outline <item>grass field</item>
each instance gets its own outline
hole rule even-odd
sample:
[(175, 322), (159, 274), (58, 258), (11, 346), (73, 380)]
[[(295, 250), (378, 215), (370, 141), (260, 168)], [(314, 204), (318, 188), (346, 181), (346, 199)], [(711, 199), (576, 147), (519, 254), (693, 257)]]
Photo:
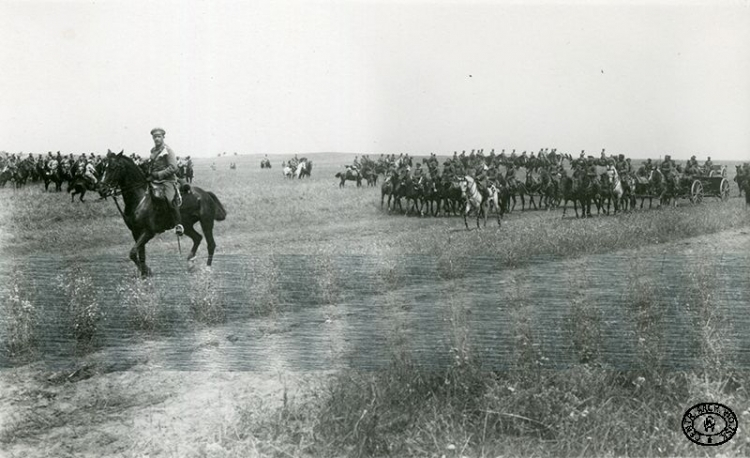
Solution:
[[(155, 279), (141, 282), (126, 257), (133, 242), (112, 201), (70, 202), (69, 195), (43, 192), (41, 185), (0, 191), (4, 204), (0, 213), (2, 321), (6, 367), (0, 373), (0, 443), (14, 456), (366, 456), (747, 456), (750, 439), (741, 427), (750, 410), (749, 375), (744, 357), (750, 350), (742, 335), (748, 303), (748, 213), (743, 199), (717, 200), (587, 219), (561, 218), (562, 210), (511, 213), (500, 227), (491, 219), (484, 230), (465, 231), (462, 217), (409, 217), (380, 210), (380, 188), (339, 187), (334, 176), (355, 154), (308, 154), (314, 163), (311, 180), (284, 180), (278, 157), (270, 170), (260, 170), (260, 155), (196, 159), (196, 185), (215, 192), (228, 211), (227, 220), (216, 224), (217, 251), (213, 270), (186, 271), (173, 234), (161, 235), (146, 247)], [(324, 319), (316, 334), (336, 355), (357, 356), (349, 336), (356, 325), (371, 326), (372, 343), (386, 358), (374, 371), (345, 358), (329, 368), (267, 372), (228, 370), (224, 348), (237, 336), (237, 324), (251, 328), (270, 358), (281, 358), (286, 340), (311, 316)], [(729, 443), (709, 450), (690, 443), (679, 428), (682, 415), (693, 403), (717, 401), (732, 407), (740, 419), (740, 432)], [(176, 372), (160, 369), (156, 356), (179, 324), (201, 366)], [(51, 322), (77, 344), (53, 370), (45, 349)], [(117, 360), (121, 348), (97, 343), (116, 328), (131, 331), (139, 338), (127, 341), (128, 358)], [(42, 256), (55, 266), (55, 285), (41, 285), (42, 274), (28, 266)], [(613, 364), (613, 341), (629, 348), (627, 365)], [(504, 338), (486, 340), (487, 322), (503, 322)], [(431, 340), (444, 351), (439, 364), (425, 362)], [(367, 259), (367, 268), (349, 269), (342, 259)], [(488, 366), (486, 354), (501, 354), (507, 366)], [(246, 280), (233, 283), (226, 275), (240, 271)], [(57, 291), (59, 302), (45, 302), (49, 290)], [(684, 350), (689, 365), (673, 359)], [(600, 267), (611, 256), (617, 267)], [(198, 263), (205, 262), (205, 246), (201, 247)], [(427, 329), (424, 321), (441, 323)]]

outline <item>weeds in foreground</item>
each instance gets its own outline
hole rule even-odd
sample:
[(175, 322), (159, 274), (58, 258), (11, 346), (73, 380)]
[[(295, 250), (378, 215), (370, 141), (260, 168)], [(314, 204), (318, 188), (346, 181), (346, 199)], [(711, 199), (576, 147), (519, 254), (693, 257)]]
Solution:
[(283, 306), (281, 290), (279, 283), (280, 276), (279, 268), (276, 261), (273, 256), (269, 256), (264, 262), (257, 265), (253, 265), (252, 278), (248, 280), (248, 284), (252, 292), (252, 298), (249, 307), (253, 316), (265, 316), (276, 317), (282, 310)]
[(118, 286), (117, 291), (120, 298), (120, 302), (128, 311), (131, 325), (136, 329), (143, 331), (152, 332), (160, 327), (162, 304), (165, 304), (163, 291), (154, 284), (153, 280), (149, 279), (137, 280), (126, 278)]
[(223, 298), (221, 284), (217, 285), (218, 280), (212, 273), (211, 269), (204, 269), (194, 273), (190, 282), (189, 294), (190, 310), (195, 320), (206, 325), (214, 325), (224, 323), (226, 319), (225, 303)]
[(7, 297), (3, 298), (1, 307), (3, 320), (3, 330), (2, 335), (6, 337), (4, 344), (6, 353), (11, 357), (16, 357), (33, 354), (38, 342), (38, 326), (39, 312), (32, 302), (24, 292), (17, 274), (13, 274), (9, 280)]
[(68, 272), (58, 276), (58, 283), (65, 293), (67, 301), (67, 314), (69, 318), (72, 331), (78, 345), (87, 348), (91, 346), (99, 330), (101, 323), (105, 318), (105, 314), (98, 300), (97, 293), (92, 277), (80, 265), (76, 265)]
[[(505, 371), (488, 371), (475, 359), (460, 293), (448, 299), (455, 302), (449, 317), (454, 327), (448, 336), (456, 356), (444, 367), (425, 367), (394, 348), (392, 364), (377, 371), (344, 370), (290, 401), (285, 394), (283, 407), (268, 410), (265, 415), (250, 415), (247, 408), (235, 428), (243, 433), (240, 439), (225, 438), (220, 446), (234, 456), (256, 453), (278, 456), (529, 456), (694, 456), (703, 453), (684, 437), (679, 425), (685, 409), (698, 402), (717, 401), (731, 406), (737, 414), (749, 411), (750, 372), (741, 372), (722, 359), (727, 343), (724, 336), (730, 324), (712, 298), (712, 274), (699, 270), (692, 275), (691, 295), (695, 300), (686, 310), (697, 332), (697, 366), (681, 370), (664, 365), (667, 303), (659, 298), (659, 290), (649, 279), (631, 275), (624, 312), (634, 332), (621, 338), (636, 351), (626, 368), (602, 365), (596, 349), (601, 345), (603, 320), (595, 305), (571, 296), (570, 313), (562, 324), (575, 339), (571, 347), (578, 362), (565, 368), (551, 369), (529, 320), (530, 304), (521, 291), (514, 296), (514, 333), (517, 337), (516, 365)], [(726, 456), (748, 456), (750, 443), (737, 438), (721, 447)]]

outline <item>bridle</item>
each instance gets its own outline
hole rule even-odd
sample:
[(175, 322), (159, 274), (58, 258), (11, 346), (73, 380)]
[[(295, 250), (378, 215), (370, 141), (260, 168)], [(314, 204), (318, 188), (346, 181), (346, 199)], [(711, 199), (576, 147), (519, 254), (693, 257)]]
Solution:
[[(148, 181), (144, 181), (144, 183), (137, 182), (125, 187), (118, 186), (117, 184), (105, 183), (104, 179), (109, 171), (111, 164), (109, 162), (105, 168), (104, 176), (102, 180), (99, 184), (101, 188), (100, 194), (101, 194), (100, 200), (104, 199), (111, 196), (119, 212), (124, 219), (125, 217), (124, 212), (121, 208), (117, 199), (118, 196), (122, 196), (124, 192), (132, 190), (140, 187), (144, 184), (148, 185)], [(117, 163), (113, 168), (119, 170), (123, 167)]]

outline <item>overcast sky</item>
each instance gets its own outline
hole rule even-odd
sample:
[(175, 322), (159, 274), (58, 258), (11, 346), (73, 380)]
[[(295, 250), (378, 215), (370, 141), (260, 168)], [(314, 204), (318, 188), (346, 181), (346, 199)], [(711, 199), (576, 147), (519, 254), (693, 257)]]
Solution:
[(637, 157), (712, 155), (714, 159), (750, 160), (750, 1), (672, 2), (448, 2), (444, 1), (240, 2), (36, 1), (0, 2), (0, 150), (32, 152), (83, 152), (112, 150), (146, 153), (153, 145), (148, 131), (159, 125), (167, 130), (166, 142), (180, 154), (252, 153), (345, 152), (444, 154), (471, 148), (533, 150), (551, 146), (567, 152), (612, 152)]

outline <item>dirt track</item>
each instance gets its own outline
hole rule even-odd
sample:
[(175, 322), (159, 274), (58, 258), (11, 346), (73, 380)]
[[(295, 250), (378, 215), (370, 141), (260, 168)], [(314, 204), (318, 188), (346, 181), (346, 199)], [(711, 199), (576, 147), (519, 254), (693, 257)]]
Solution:
[[(48, 374), (37, 369), (34, 365), (3, 373), (0, 377), (1, 426), (3, 447), (8, 456), (104, 457), (113, 456), (220, 456), (220, 446), (212, 443), (212, 438), (218, 439), (220, 435), (234, 433), (227, 428), (236, 423), (239, 407), (265, 409), (279, 405), (282, 401), (285, 388), (294, 392), (297, 383), (311, 375), (282, 373), (264, 374), (249, 372), (211, 372), (163, 371), (150, 367), (146, 362), (127, 371), (97, 375), (78, 381), (63, 374)], [(61, 376), (58, 383), (52, 383), (46, 378), (50, 376)], [(95, 372), (97, 364), (89, 366)]]

